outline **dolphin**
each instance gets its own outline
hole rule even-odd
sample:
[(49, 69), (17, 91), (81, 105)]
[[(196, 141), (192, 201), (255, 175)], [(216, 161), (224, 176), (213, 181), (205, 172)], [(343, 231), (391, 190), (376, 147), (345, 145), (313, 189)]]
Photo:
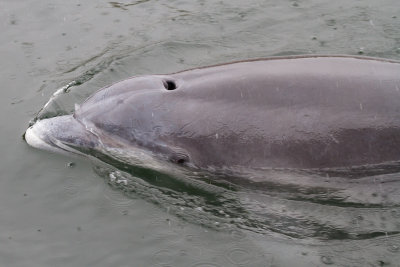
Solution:
[(304, 169), (349, 167), (400, 161), (400, 62), (386, 59), (350, 56), (313, 56), (276, 57), (236, 62), (187, 70), (167, 75), (149, 75), (133, 77), (100, 89), (83, 102), (72, 114), (40, 120), (26, 130), (25, 139), (28, 144), (37, 148), (55, 152), (96, 157), (103, 155), (118, 158), (115, 154), (122, 153), (132, 165), (138, 164), (145, 159), (154, 159), (190, 168), (207, 169), (221, 169), (233, 167), (260, 168), (283, 168)]

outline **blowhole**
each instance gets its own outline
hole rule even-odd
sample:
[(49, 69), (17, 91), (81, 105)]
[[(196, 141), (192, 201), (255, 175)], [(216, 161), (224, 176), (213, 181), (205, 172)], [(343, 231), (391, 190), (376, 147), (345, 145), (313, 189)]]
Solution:
[(165, 89), (170, 90), (175, 90), (177, 88), (176, 83), (172, 80), (164, 80), (163, 82)]

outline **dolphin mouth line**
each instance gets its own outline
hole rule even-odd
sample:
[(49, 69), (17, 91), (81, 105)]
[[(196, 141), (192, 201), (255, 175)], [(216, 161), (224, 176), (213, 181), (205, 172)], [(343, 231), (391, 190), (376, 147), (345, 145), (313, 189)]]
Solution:
[(49, 141), (56, 147), (66, 152), (67, 153), (73, 153), (84, 157), (87, 156), (83, 153), (73, 148), (67, 144), (65, 144), (62, 142), (54, 138), (49, 137)]

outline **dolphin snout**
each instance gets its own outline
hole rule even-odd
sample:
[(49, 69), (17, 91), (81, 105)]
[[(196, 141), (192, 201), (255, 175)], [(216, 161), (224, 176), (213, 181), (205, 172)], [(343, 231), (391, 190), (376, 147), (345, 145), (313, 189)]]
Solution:
[(49, 133), (50, 132), (46, 131), (47, 127), (43, 121), (38, 121), (33, 125), (28, 128), (25, 133), (24, 136), (25, 141), (31, 146), (40, 149), (46, 150), (52, 152), (62, 152), (58, 149), (50, 142), (49, 137)]
[(67, 154), (73, 153), (82, 154), (75, 148), (93, 148), (97, 143), (97, 138), (91, 133), (86, 130), (84, 126), (71, 115), (66, 115), (42, 120), (38, 121), (27, 129), (24, 135), (24, 139), (30, 146), (52, 152)]

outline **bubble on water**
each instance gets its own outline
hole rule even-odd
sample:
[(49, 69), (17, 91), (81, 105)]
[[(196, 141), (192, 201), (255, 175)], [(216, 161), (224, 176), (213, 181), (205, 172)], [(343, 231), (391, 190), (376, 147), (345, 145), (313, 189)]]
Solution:
[(241, 240), (245, 238), (246, 236), (246, 234), (244, 232), (237, 229), (234, 229), (230, 231), (230, 236), (236, 240)]
[(170, 251), (166, 249), (161, 249), (163, 250), (158, 251), (155, 253), (154, 253), (152, 258), (154, 262), (154, 263), (159, 264), (163, 266), (168, 265), (172, 263), (174, 258), (174, 254)]
[(389, 265), (389, 262), (382, 260), (378, 260), (377, 262), (378, 266), (385, 266)]
[(391, 253), (395, 253), (399, 252), (400, 248), (399, 246), (394, 244), (390, 244), (388, 247), (388, 251), (393, 252)]
[(179, 249), (179, 255), (182, 256), (182, 257), (187, 255), (188, 253), (185, 249), (181, 249), (180, 251)]
[(70, 168), (75, 167), (76, 163), (72, 162), (69, 162), (65, 165)]
[(124, 186), (128, 185), (128, 179), (121, 174), (122, 173), (118, 171), (114, 171), (109, 174), (109, 181), (112, 183), (126, 185)]
[(226, 254), (227, 258), (232, 264), (239, 265), (245, 265), (249, 264), (252, 259), (254, 258), (250, 251), (247, 250), (242, 248), (233, 248)]
[(321, 256), (321, 262), (327, 265), (331, 265), (335, 262), (331, 259), (333, 258), (329, 256)]

